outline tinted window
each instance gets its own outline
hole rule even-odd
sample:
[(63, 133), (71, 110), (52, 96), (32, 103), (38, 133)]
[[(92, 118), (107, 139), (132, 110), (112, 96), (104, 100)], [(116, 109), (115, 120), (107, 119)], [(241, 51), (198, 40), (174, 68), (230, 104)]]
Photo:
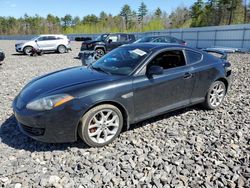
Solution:
[(174, 50), (170, 51), (166, 51), (159, 54), (155, 57), (153, 59), (150, 63), (149, 66), (155, 65), (163, 67), (163, 69), (168, 69), (183, 66), (185, 65), (185, 59), (182, 51), (180, 50)]
[(154, 40), (156, 38), (154, 37), (146, 37), (139, 39), (134, 43), (139, 43), (150, 42)]
[(165, 37), (165, 42), (170, 43), (172, 43), (172, 38), (168, 37)]
[(202, 55), (199, 53), (193, 51), (187, 50), (185, 51), (188, 64), (192, 64), (197, 62), (201, 60), (202, 59)]
[(48, 40), (56, 40), (56, 37), (54, 36), (48, 36)]
[(40, 41), (44, 41), (48, 40), (48, 37), (44, 36), (45, 37), (40, 37), (36, 40)]
[(161, 37), (158, 38), (153, 41), (154, 42), (165, 42), (165, 38)]
[(61, 37), (56, 37), (55, 41), (56, 40), (63, 40), (63, 38)]
[(127, 41), (127, 35), (120, 35), (120, 40), (118, 41), (122, 42)]

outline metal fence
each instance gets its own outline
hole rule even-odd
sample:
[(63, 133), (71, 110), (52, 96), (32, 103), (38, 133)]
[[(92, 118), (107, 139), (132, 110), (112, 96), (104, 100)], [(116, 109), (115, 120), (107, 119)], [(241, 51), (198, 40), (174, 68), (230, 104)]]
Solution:
[[(246, 49), (250, 50), (250, 24), (241, 24), (237, 25), (222, 26), (204, 27), (195, 28), (179, 29), (172, 29), (155, 31), (136, 33), (132, 33), (138, 38), (154, 35), (169, 35), (186, 41), (188, 44), (190, 46), (198, 48), (217, 47), (224, 47), (239, 48)], [(31, 39), (35, 35), (5, 36), (0, 36), (0, 40), (24, 40)], [(68, 37), (73, 40), (77, 37), (89, 37), (94, 38), (98, 36), (98, 34), (69, 34)]]

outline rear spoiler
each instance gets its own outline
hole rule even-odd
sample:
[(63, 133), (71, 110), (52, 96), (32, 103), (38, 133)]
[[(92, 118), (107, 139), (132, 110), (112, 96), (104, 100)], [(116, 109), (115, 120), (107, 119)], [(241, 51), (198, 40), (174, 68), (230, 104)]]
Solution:
[(227, 53), (219, 50), (209, 49), (201, 49), (204, 51), (208, 53), (213, 53), (221, 55), (222, 56), (218, 58), (222, 59), (227, 60)]

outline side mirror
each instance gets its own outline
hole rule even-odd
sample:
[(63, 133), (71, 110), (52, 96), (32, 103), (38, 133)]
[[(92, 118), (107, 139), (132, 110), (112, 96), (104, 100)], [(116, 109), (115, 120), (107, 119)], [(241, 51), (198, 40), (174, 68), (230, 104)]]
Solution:
[(112, 39), (110, 39), (109, 38), (108, 43), (112, 43)]
[(37, 40), (34, 41), (37, 42)]
[(150, 76), (155, 75), (159, 75), (163, 74), (163, 68), (160, 66), (153, 66), (149, 67), (149, 68), (147, 72), (148, 75)]

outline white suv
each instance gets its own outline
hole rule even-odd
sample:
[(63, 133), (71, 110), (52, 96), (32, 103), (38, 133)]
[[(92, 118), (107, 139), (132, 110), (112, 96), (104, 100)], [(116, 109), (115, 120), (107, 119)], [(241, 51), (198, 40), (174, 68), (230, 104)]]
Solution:
[(20, 52), (25, 54), (30, 55), (32, 51), (32, 49), (38, 49), (44, 51), (56, 51), (60, 53), (65, 53), (69, 50), (71, 50), (70, 44), (70, 40), (64, 35), (40, 35), (26, 42), (18, 43), (15, 46), (17, 52)]

